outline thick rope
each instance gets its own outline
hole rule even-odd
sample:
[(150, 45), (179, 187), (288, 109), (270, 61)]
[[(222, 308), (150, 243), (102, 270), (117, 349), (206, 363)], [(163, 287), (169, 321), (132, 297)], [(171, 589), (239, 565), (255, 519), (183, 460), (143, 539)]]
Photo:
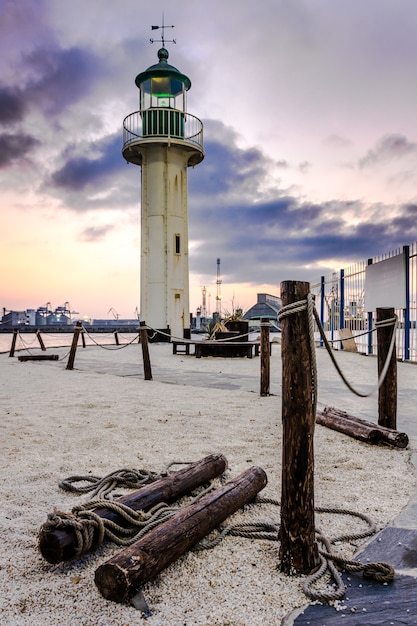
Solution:
[[(347, 571), (356, 573), (363, 572), (364, 578), (372, 578), (383, 583), (392, 581), (395, 573), (394, 569), (390, 564), (383, 562), (368, 563), (364, 564), (359, 561), (346, 559), (339, 556), (332, 551), (332, 545), (364, 538), (374, 535), (376, 531), (376, 527), (373, 521), (366, 515), (346, 509), (316, 507), (315, 512), (322, 513), (345, 515), (355, 517), (367, 523), (368, 529), (359, 533), (347, 534), (328, 539), (316, 528), (316, 535), (320, 564), (317, 570), (306, 578), (303, 584), (303, 591), (311, 600), (332, 601), (342, 598), (345, 593), (345, 586), (336, 565)], [(258, 521), (256, 522), (244, 522), (233, 524), (216, 529), (217, 536), (201, 540), (194, 549), (196, 551), (210, 549), (216, 546), (228, 535), (252, 539), (279, 541), (279, 525), (268, 522)], [(322, 590), (313, 588), (321, 579), (330, 575), (336, 583), (336, 588)], [(254, 504), (270, 504), (280, 506), (280, 501), (257, 496)]]
[(327, 351), (336, 370), (344, 383), (351, 392), (360, 397), (370, 397), (380, 388), (384, 381), (389, 367), (395, 344), (395, 332), (397, 316), (393, 318), (376, 323), (376, 328), (393, 325), (393, 331), (387, 356), (376, 386), (369, 393), (364, 393), (357, 390), (352, 386), (346, 378), (336, 360), (329, 342), (326, 336), (317, 311), (314, 304), (314, 298), (313, 294), (309, 293), (306, 299), (298, 302), (287, 305), (280, 310), (278, 314), (279, 321), (292, 314), (301, 312), (307, 310), (309, 331), (309, 340), (311, 357), (312, 391), (312, 396), (314, 415), (316, 414), (317, 394), (317, 374), (316, 355), (314, 335), (314, 320), (315, 320)]
[(123, 349), (131, 345), (135, 342), (137, 342), (139, 338), (139, 334), (135, 336), (132, 340), (125, 344), (116, 346), (111, 346), (103, 344), (101, 344), (95, 340), (95, 339), (91, 333), (90, 333), (83, 325), (82, 330), (90, 339), (95, 345), (103, 349), (111, 351), (114, 351)]
[[(47, 520), (40, 529), (41, 535), (60, 528), (72, 528), (76, 538), (74, 558), (78, 558), (83, 554), (100, 545), (106, 539), (111, 541), (118, 545), (126, 546), (132, 544), (152, 529), (166, 521), (180, 510), (179, 506), (172, 507), (163, 502), (156, 505), (145, 513), (140, 510), (136, 511), (125, 505), (112, 500), (115, 490), (121, 488), (139, 488), (156, 480), (168, 474), (173, 465), (189, 465), (191, 462), (172, 461), (161, 474), (145, 470), (127, 469), (117, 470), (101, 478), (90, 475), (75, 475), (65, 479), (59, 483), (59, 487), (66, 491), (81, 494), (91, 493), (90, 500), (73, 508), (70, 513), (57, 510), (47, 516)], [(94, 510), (98, 508), (114, 511), (124, 522), (120, 524), (100, 516)], [(191, 502), (195, 502), (215, 488), (215, 482), (211, 481), (208, 485), (200, 487)], [(218, 481), (223, 482), (223, 477), (219, 477)]]
[(313, 315), (315, 310), (314, 303), (314, 296), (310, 292), (305, 300), (292, 303), (281, 308), (278, 314), (278, 320), (281, 322), (284, 318), (296, 313), (307, 311), (308, 321), (308, 336), (310, 351), (311, 372), (312, 384), (312, 403), (313, 415), (316, 415), (317, 409), (317, 387), (318, 383), (317, 374), (316, 352), (314, 336), (314, 319)]
[(331, 347), (325, 335), (317, 310), (313, 308), (314, 317), (328, 353), (336, 370), (344, 383), (351, 392), (360, 397), (369, 397), (375, 393), (380, 388), (384, 381), (389, 367), (395, 344), (395, 332), (397, 317), (392, 318), (383, 322), (378, 323), (379, 327), (391, 325), (393, 326), (393, 330), (390, 345), (384, 365), (375, 387), (370, 392), (366, 393), (360, 392), (353, 387), (347, 380), (342, 371), (335, 358)]
[[(138, 469), (119, 469), (101, 478), (93, 475), (77, 475), (71, 476), (63, 480), (59, 483), (59, 487), (64, 490), (80, 494), (91, 493), (90, 498), (107, 499), (112, 499), (111, 495), (114, 490), (121, 487), (126, 488), (137, 489), (158, 479), (161, 475), (146, 470)], [(88, 483), (83, 485), (78, 483)]]

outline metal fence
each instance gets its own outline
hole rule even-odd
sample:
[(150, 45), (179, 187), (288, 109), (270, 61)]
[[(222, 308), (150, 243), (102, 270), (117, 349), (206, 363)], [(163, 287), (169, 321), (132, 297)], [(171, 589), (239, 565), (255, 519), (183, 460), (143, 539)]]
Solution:
[[(343, 349), (343, 345), (340, 340), (339, 329), (350, 329), (355, 340), (357, 350), (365, 354), (377, 354), (376, 332), (368, 332), (375, 328), (375, 312), (367, 312), (365, 308), (365, 285), (366, 267), (370, 265), (398, 255), (404, 255), (405, 261), (405, 308), (395, 310), (397, 317), (396, 341), (397, 359), (417, 362), (417, 242), (383, 255), (360, 262), (327, 276), (322, 276), (319, 283), (311, 285), (311, 291), (316, 297), (316, 306), (327, 337), (336, 349)], [(320, 340), (317, 332), (316, 339)]]

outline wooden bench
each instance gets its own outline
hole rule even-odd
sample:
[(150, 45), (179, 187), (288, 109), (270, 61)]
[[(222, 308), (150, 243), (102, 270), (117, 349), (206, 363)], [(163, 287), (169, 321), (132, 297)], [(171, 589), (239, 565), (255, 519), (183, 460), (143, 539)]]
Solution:
[(173, 349), (173, 354), (181, 354), (190, 355), (190, 346), (195, 345), (196, 342), (184, 341), (172, 341)]
[[(260, 353), (260, 341), (241, 341), (243, 342), (231, 341), (201, 340), (197, 341), (181, 341), (177, 340), (172, 342), (173, 348), (173, 354), (181, 354), (188, 355), (193, 354), (198, 358), (206, 356), (237, 357), (245, 357), (249, 358), (258, 357)], [(272, 342), (270, 342), (270, 354), (272, 354)], [(194, 353), (190, 351), (190, 346), (194, 346)]]

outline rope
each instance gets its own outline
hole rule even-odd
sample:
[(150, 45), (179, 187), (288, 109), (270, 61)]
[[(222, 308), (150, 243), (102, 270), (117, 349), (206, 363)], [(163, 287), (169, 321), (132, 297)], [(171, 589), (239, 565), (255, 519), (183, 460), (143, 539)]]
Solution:
[[(327, 513), (345, 515), (355, 517), (367, 523), (368, 529), (359, 533), (343, 535), (328, 539), (316, 528), (316, 538), (320, 563), (318, 569), (313, 573), (306, 577), (302, 587), (305, 594), (312, 600), (327, 601), (332, 601), (342, 598), (345, 594), (346, 589), (336, 564), (345, 570), (354, 573), (363, 572), (364, 578), (372, 578), (382, 583), (393, 581), (395, 573), (394, 569), (390, 564), (383, 562), (376, 562), (363, 564), (359, 561), (346, 559), (339, 556), (332, 551), (332, 545), (364, 538), (371, 536), (376, 532), (375, 523), (366, 515), (346, 509), (316, 507), (315, 512), (320, 513)], [(216, 546), (228, 535), (252, 539), (279, 541), (279, 525), (262, 521), (255, 522), (241, 522), (216, 529), (217, 536), (204, 539), (197, 544), (193, 551), (198, 551), (210, 549)], [(313, 588), (322, 578), (330, 575), (336, 583), (336, 588), (322, 590)], [(257, 497), (254, 504), (271, 504), (279, 507), (281, 502), (272, 499)]]
[(377, 383), (375, 387), (368, 393), (364, 393), (357, 390), (352, 386), (346, 378), (336, 360), (329, 342), (326, 336), (317, 311), (314, 304), (314, 294), (308, 293), (306, 299), (285, 306), (278, 312), (278, 321), (295, 313), (299, 313), (307, 310), (308, 320), (309, 340), (311, 359), (312, 391), (313, 416), (316, 414), (317, 398), (317, 372), (316, 355), (314, 335), (314, 320), (315, 320), (327, 351), (336, 370), (344, 383), (351, 392), (360, 397), (370, 397), (380, 388), (384, 381), (389, 367), (395, 344), (395, 330), (398, 316), (376, 323), (376, 328), (379, 328), (393, 325), (393, 330), (389, 348), (385, 362)]
[(315, 310), (313, 294), (308, 293), (305, 300), (289, 304), (281, 308), (278, 314), (278, 319), (280, 322), (285, 318), (295, 313), (299, 313), (307, 310), (308, 328), (308, 336), (310, 351), (311, 372), (312, 384), (312, 405), (313, 415), (316, 415), (317, 403), (317, 385), (318, 387), (317, 371), (316, 352), (314, 336), (314, 319), (313, 314)]
[[(148, 470), (124, 469), (116, 470), (101, 478), (90, 475), (74, 475), (61, 481), (58, 486), (63, 490), (79, 494), (91, 493), (90, 500), (73, 508), (70, 513), (57, 510), (47, 515), (47, 520), (41, 528), (40, 535), (45, 534), (53, 530), (63, 528), (72, 528), (75, 535), (75, 551), (74, 558), (78, 558), (83, 554), (100, 545), (106, 539), (123, 546), (131, 545), (149, 531), (167, 520), (180, 510), (179, 506), (172, 507), (163, 502), (156, 505), (146, 512), (140, 510), (136, 511), (129, 507), (111, 499), (115, 490), (120, 487), (137, 489), (158, 479), (167, 474), (174, 465), (189, 465), (191, 462), (172, 461), (162, 473), (156, 473)], [(100, 508), (112, 511), (122, 519), (121, 524), (95, 513), (96, 508)], [(211, 481), (207, 486), (202, 486), (196, 495), (192, 498), (191, 503), (196, 501), (215, 488), (215, 481)], [(220, 476), (219, 481), (223, 482), (224, 478)]]
[[(63, 480), (59, 483), (59, 487), (64, 490), (80, 494), (91, 493), (90, 498), (96, 498), (108, 500), (112, 499), (111, 495), (114, 490), (119, 487), (137, 489), (158, 479), (161, 475), (146, 470), (126, 469), (121, 469), (110, 473), (102, 478), (90, 475), (77, 475), (71, 476)], [(88, 483), (83, 486), (77, 483)]]
[(328, 353), (336, 370), (344, 383), (351, 392), (360, 397), (369, 397), (375, 393), (380, 388), (384, 381), (389, 367), (395, 344), (395, 325), (397, 320), (397, 316), (388, 320), (382, 322), (378, 322), (378, 327), (393, 325), (393, 330), (389, 348), (385, 362), (377, 383), (375, 387), (370, 392), (366, 393), (360, 392), (353, 387), (347, 380), (340, 368), (335, 358), (330, 345), (325, 335), (317, 310), (314, 307), (314, 317)]
[(137, 341), (139, 337), (139, 334), (135, 336), (132, 340), (125, 344), (116, 346), (110, 346), (102, 344), (101, 344), (95, 340), (95, 339), (83, 325), (82, 330), (91, 340), (95, 345), (103, 349), (113, 351), (120, 350), (125, 348)]

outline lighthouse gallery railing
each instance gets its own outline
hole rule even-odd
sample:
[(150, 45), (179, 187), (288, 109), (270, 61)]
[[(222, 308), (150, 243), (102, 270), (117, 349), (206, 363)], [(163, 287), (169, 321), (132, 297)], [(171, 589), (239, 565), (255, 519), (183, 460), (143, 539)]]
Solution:
[(190, 114), (179, 110), (167, 108), (152, 108), (135, 112), (127, 116), (123, 122), (123, 147), (142, 139), (146, 139), (154, 137), (169, 138), (191, 142), (203, 150), (203, 125), (200, 119)]

